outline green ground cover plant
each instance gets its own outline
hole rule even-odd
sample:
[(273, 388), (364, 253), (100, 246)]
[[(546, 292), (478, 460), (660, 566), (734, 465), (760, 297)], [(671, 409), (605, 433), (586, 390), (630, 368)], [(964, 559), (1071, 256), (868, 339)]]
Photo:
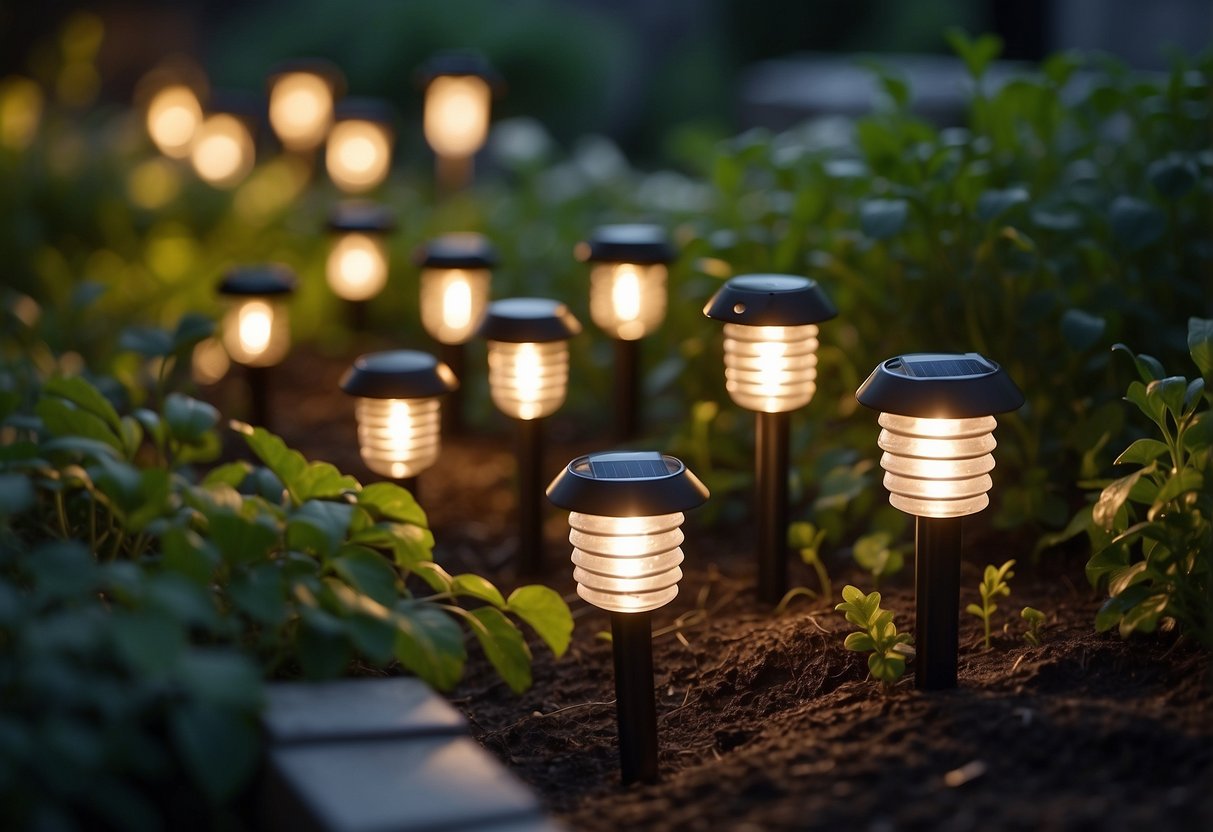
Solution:
[(965, 611), (979, 618), (983, 626), (983, 646), (988, 650), (991, 645), (991, 618), (998, 609), (996, 601), (997, 597), (1008, 597), (1011, 593), (1009, 582), (1015, 573), (1010, 569), (1016, 562), (1012, 558), (998, 567), (987, 565), (983, 573), (983, 578), (979, 585), (980, 604), (971, 603), (966, 606)]
[(911, 633), (898, 632), (893, 611), (880, 608), (881, 594), (876, 592), (865, 594), (855, 586), (847, 585), (842, 592), (843, 602), (836, 605), (835, 610), (845, 613), (846, 620), (859, 629), (847, 636), (844, 642), (846, 649), (863, 653), (870, 653), (867, 664), (871, 677), (881, 682), (886, 690), (891, 688), (904, 673), (907, 655), (913, 654)]

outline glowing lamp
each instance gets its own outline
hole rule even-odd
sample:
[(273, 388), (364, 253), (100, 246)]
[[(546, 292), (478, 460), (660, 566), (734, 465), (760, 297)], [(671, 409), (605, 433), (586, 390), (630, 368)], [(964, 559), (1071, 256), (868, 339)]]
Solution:
[(962, 518), (986, 508), (992, 480), (995, 414), (1018, 409), (1025, 399), (1000, 366), (976, 353), (956, 354), (923, 353), (899, 356), (881, 363), (857, 391), (858, 402), (881, 412), (878, 422), (882, 428), (878, 443), (883, 452), (884, 483), (893, 506), (916, 517), (916, 685), (924, 690), (956, 687)]
[(192, 166), (199, 177), (216, 188), (232, 188), (239, 184), (253, 169), (256, 154), (252, 124), (254, 120), (241, 108), (213, 109), (200, 124), (190, 146), (190, 158)]
[(391, 108), (386, 103), (369, 99), (344, 99), (335, 109), (334, 122), (328, 136), (325, 158), (326, 168), (331, 179), (338, 188), (349, 193), (361, 193), (375, 188), (385, 180), (391, 168), (394, 118)]
[(482, 320), (489, 301), (491, 285), (491, 269), (496, 265), (497, 255), (491, 243), (481, 234), (464, 232), (446, 234), (432, 240), (417, 252), (416, 260), (422, 269), (420, 279), (420, 302), (422, 323), (428, 334), (441, 344), (454, 345), (464, 344), (474, 336)]
[(182, 83), (175, 83), (164, 87), (153, 93), (146, 107), (146, 128), (149, 136), (160, 152), (166, 156), (179, 159), (189, 156), (191, 144), (203, 120), (203, 110), (197, 94), (190, 86)]
[(256, 424), (269, 425), (268, 401), (269, 375), (268, 368), (281, 362), (290, 349), (290, 327), (287, 303), (296, 286), (295, 276), (287, 267), (279, 265), (243, 266), (229, 271), (217, 288), (226, 305), (222, 323), (222, 344), (233, 361), (245, 366), (252, 400), (253, 419)]
[(703, 504), (709, 491), (678, 459), (655, 452), (620, 452), (592, 454), (574, 459), (546, 490), (554, 505), (570, 510), (570, 540), (578, 596), (611, 614), (622, 779), (625, 784), (637, 781), (652, 783), (658, 779), (656, 719), (651, 650), (651, 612), (670, 602), (676, 595), (681, 574), (684, 511)]
[(369, 469), (385, 477), (410, 480), (434, 464), (438, 457), (441, 445), (441, 397), (458, 387), (458, 381), (451, 369), (429, 354), (408, 349), (370, 354), (358, 357), (340, 381), (341, 389), (356, 398), (355, 412), (361, 457)]
[(496, 77), (484, 58), (473, 53), (452, 53), (436, 55), (419, 71), (425, 90), (423, 128), (426, 141), (437, 157), (439, 183), (445, 190), (455, 190), (470, 183), (472, 171), (471, 159), (483, 146), (488, 136), (491, 105)]
[(518, 560), (519, 571), (524, 574), (539, 574), (543, 564), (540, 504), (542, 457), (542, 420), (560, 407), (566, 396), (569, 371), (568, 339), (580, 331), (581, 325), (564, 304), (551, 300), (535, 298), (514, 298), (491, 303), (478, 332), (488, 343), (489, 384), (492, 401), (504, 413), (518, 422), (518, 444), (520, 544)]
[(758, 519), (758, 596), (763, 602), (776, 605), (787, 591), (788, 456), (790, 412), (809, 403), (815, 393), (818, 323), (836, 316), (836, 308), (814, 280), (798, 276), (771, 274), (737, 276), (726, 283), (704, 307), (705, 316), (724, 322), (724, 355), (726, 390), (737, 405), (756, 412), (755, 506)]
[(287, 151), (306, 152), (314, 150), (324, 142), (333, 120), (334, 100), (342, 86), (342, 77), (338, 69), (324, 60), (291, 61), (276, 68), (269, 78), (269, 121), (272, 129)]
[(382, 205), (364, 202), (346, 202), (338, 205), (329, 216), (328, 229), (334, 238), (326, 264), (326, 277), (329, 286), (338, 297), (353, 302), (366, 301), (379, 294), (387, 283), (389, 271), (389, 259), (386, 236), (396, 227), (393, 213)]

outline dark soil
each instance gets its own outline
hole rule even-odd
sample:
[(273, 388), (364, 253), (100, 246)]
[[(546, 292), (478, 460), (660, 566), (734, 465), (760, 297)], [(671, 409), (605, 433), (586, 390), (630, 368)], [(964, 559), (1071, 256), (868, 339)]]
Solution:
[[(687, 527), (685, 575), (678, 599), (653, 615), (662, 783), (624, 788), (619, 785), (611, 646), (599, 635), (610, 628), (607, 615), (575, 598), (563, 515), (552, 511), (547, 526), (549, 571), (543, 580), (568, 595), (577, 621), (573, 644), (560, 661), (536, 643), (533, 688), (515, 697), (478, 656), (452, 700), (468, 717), (479, 740), (541, 794), (553, 813), (575, 830), (905, 830), (1213, 830), (1213, 673), (1209, 653), (1166, 633), (1127, 640), (1092, 630), (1100, 599), (1082, 578), (1081, 559), (1031, 566), (1029, 553), (987, 536), (966, 546), (974, 561), (964, 564), (962, 606), (975, 599), (982, 565), (1019, 558), (1010, 598), (1001, 600), (993, 648), (984, 650), (979, 620), (963, 615), (958, 690), (926, 694), (914, 690), (911, 673), (890, 691), (868, 679), (865, 658), (841, 647), (849, 625), (829, 604), (798, 598), (784, 616), (774, 616), (754, 602), (746, 531)], [(475, 570), (510, 588), (514, 497), (512, 450), (503, 420), (491, 423), (498, 436), (447, 439), (439, 466), (421, 477), (420, 496), (437, 538), (436, 558), (452, 571)], [(357, 455), (351, 402), (333, 391), (345, 362), (309, 356), (282, 367), (283, 384), (275, 394), (283, 438), (312, 458), (328, 460), (369, 481)], [(910, 567), (882, 590), (901, 630), (914, 628)], [(1050, 616), (1042, 646), (1026, 646), (1018, 611), (1029, 604)], [(594, 444), (560, 441), (577, 431), (557, 429), (549, 457), (551, 470)], [(837, 590), (846, 582), (872, 587), (841, 553), (830, 564)], [(809, 571), (794, 563), (792, 584), (816, 586)], [(223, 406), (240, 393), (227, 382), (212, 395)]]

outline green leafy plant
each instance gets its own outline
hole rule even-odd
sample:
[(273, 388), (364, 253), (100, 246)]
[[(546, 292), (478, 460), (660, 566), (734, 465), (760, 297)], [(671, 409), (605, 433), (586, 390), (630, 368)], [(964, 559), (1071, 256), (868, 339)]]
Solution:
[(865, 535), (856, 540), (853, 549), (853, 556), (857, 564), (872, 575), (875, 585), (879, 586), (881, 579), (897, 574), (904, 566), (906, 546), (903, 544), (893, 545), (893, 534), (881, 531)]
[(775, 609), (775, 614), (781, 614), (786, 611), (790, 602), (798, 596), (806, 596), (810, 598), (830, 598), (832, 594), (832, 584), (828, 573), (820, 554), (820, 548), (826, 537), (826, 530), (818, 529), (808, 522), (795, 522), (789, 525), (788, 538), (788, 545), (799, 553), (801, 560), (815, 571), (819, 582), (820, 594), (807, 587), (795, 587), (788, 591)]
[(912, 636), (908, 633), (899, 633), (895, 624), (893, 611), (880, 609), (881, 594), (875, 591), (866, 595), (854, 585), (847, 585), (842, 591), (843, 602), (836, 605), (835, 609), (844, 613), (847, 621), (857, 627), (858, 631), (850, 633), (844, 641), (844, 647), (849, 650), (870, 653), (867, 664), (871, 677), (883, 683), (888, 690), (904, 673), (907, 654), (912, 656)]
[(991, 620), (998, 607), (995, 601), (999, 596), (1008, 597), (1010, 593), (1009, 581), (1015, 575), (1011, 568), (1015, 563), (1013, 559), (1007, 561), (999, 567), (988, 565), (984, 568), (983, 578), (979, 586), (981, 605), (971, 603), (966, 606), (967, 612), (981, 619), (983, 626), (983, 645), (988, 650), (991, 645)]
[(1023, 638), (1030, 646), (1039, 646), (1043, 639), (1043, 631), (1048, 617), (1041, 611), (1029, 606), (1021, 609), (1021, 617), (1026, 623), (1026, 629)]
[(1096, 616), (1096, 629), (1101, 632), (1117, 627), (1122, 636), (1175, 626), (1208, 647), (1213, 647), (1213, 488), (1213, 411), (1210, 407), (1213, 378), (1213, 320), (1192, 318), (1188, 322), (1187, 341), (1191, 358), (1202, 375), (1189, 381), (1185, 376), (1168, 376), (1159, 361), (1149, 355), (1135, 354), (1119, 343), (1115, 348), (1131, 356), (1140, 378), (1129, 385), (1125, 399), (1149, 420), (1156, 434), (1132, 442), (1117, 459), (1115, 464), (1132, 466), (1131, 472), (1105, 484), (1091, 509), (1090, 533), (1095, 551), (1086, 566), (1087, 577), (1094, 586), (1107, 586), (1109, 598)]

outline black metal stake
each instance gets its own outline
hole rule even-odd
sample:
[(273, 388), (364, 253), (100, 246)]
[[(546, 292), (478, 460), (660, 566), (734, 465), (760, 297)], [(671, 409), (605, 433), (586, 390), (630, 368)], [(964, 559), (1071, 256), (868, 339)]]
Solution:
[(269, 367), (246, 366), (246, 381), (249, 391), (250, 420), (253, 425), (271, 429), (270, 411), (271, 383), (271, 372)]
[(463, 390), (467, 383), (465, 376), (465, 362), (466, 349), (464, 344), (441, 344), (439, 348), (439, 357), (451, 370), (459, 381), (459, 387), (447, 393), (442, 406), (442, 433), (447, 436), (455, 436), (464, 434), (464, 401)]
[(621, 777), (624, 785), (639, 782), (650, 784), (658, 782), (658, 746), (651, 637), (651, 616), (650, 612), (632, 613), (611, 612), (611, 616)]
[(639, 400), (638, 391), (640, 355), (640, 341), (615, 339), (614, 397), (615, 401), (615, 428), (617, 440), (625, 441), (633, 438), (638, 434), (639, 418)]
[(771, 413), (757, 412), (756, 424), (755, 513), (758, 531), (758, 580), (757, 593), (759, 601), (773, 606), (780, 602), (787, 591), (788, 474), (790, 412)]
[(418, 488), (419, 484), (417, 475), (412, 477), (402, 478), (397, 480), (397, 484), (402, 488), (410, 492), (413, 496), (415, 500), (420, 501)]
[(519, 547), (517, 557), (518, 574), (524, 576), (542, 575), (544, 567), (541, 498), (545, 492), (542, 478), (543, 446), (542, 419), (518, 420), (517, 458), (519, 490), (518, 494), (519, 536)]
[(957, 684), (961, 544), (962, 540), (962, 518), (942, 518), (918, 517), (916, 527), (916, 561), (915, 582), (916, 604), (915, 651), (915, 686), (921, 690), (939, 690), (955, 688)]
[(351, 330), (356, 333), (365, 332), (368, 327), (369, 302), (360, 300), (352, 300), (346, 302), (348, 324)]

